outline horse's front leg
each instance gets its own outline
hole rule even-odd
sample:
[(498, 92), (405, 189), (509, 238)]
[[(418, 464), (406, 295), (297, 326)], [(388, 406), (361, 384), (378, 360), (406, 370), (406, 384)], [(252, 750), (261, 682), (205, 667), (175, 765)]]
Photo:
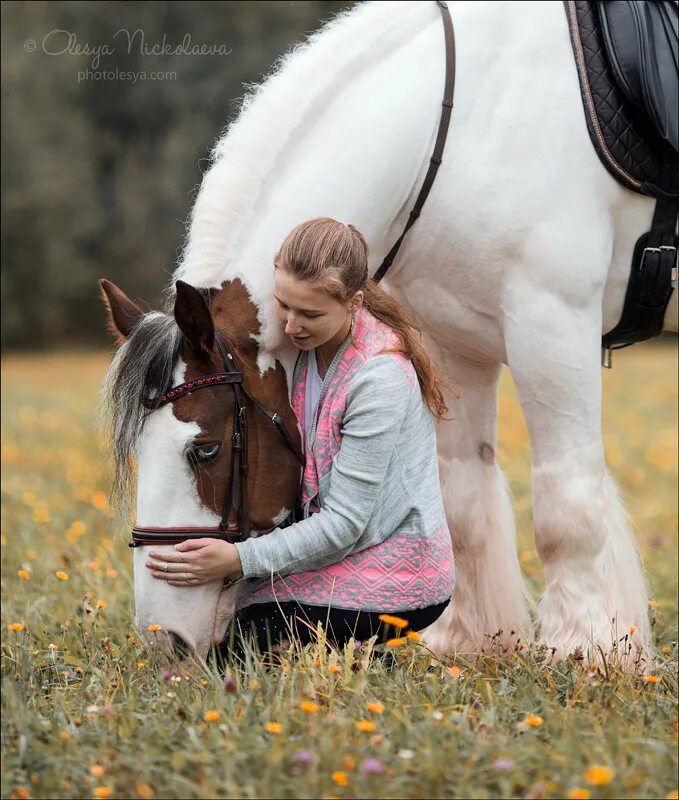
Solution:
[(429, 347), (443, 373), (459, 389), (460, 399), (448, 397), (450, 420), (439, 424), (437, 434), (441, 487), (448, 525), (452, 536), (456, 568), (456, 584), (452, 601), (442, 616), (423, 633), (423, 640), (433, 649), (440, 652), (463, 651), (467, 652), (511, 650), (518, 640), (532, 638), (533, 630), (530, 612), (533, 602), (522, 575), (517, 556), (512, 502), (505, 477), (496, 463), (497, 394), (501, 363), (491, 361), (482, 361), (445, 349), (439, 349), (430, 341)]
[(598, 645), (610, 656), (620, 656), (625, 661), (651, 657), (651, 640), (645, 580), (629, 524), (615, 484), (605, 466), (601, 426), (600, 305), (595, 298), (574, 308), (556, 294), (541, 291), (538, 297), (524, 297), (520, 312), (511, 316), (506, 332), (507, 356), (526, 419), (532, 446), (533, 510), (537, 549), (543, 564), (547, 588), (537, 608), (541, 640), (559, 656), (579, 650), (596, 658)]

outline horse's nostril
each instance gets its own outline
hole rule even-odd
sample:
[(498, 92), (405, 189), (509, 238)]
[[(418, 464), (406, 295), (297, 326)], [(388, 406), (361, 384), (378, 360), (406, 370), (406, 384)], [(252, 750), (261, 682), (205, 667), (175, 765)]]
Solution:
[(174, 633), (171, 634), (173, 655), (180, 659), (187, 659), (191, 657), (192, 653), (192, 649), (183, 638)]

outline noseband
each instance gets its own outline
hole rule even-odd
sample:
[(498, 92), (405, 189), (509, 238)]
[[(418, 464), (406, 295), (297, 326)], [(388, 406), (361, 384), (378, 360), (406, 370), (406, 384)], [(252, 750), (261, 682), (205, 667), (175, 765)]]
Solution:
[[(145, 407), (154, 410), (203, 388), (222, 386), (231, 386), (234, 392), (235, 408), (234, 431), (232, 439), (231, 474), (231, 485), (225, 496), (224, 508), (220, 524), (216, 527), (134, 527), (129, 547), (138, 547), (146, 545), (166, 545), (197, 538), (214, 538), (232, 543), (249, 537), (252, 529), (249, 517), (249, 507), (247, 486), (248, 464), (248, 431), (246, 406), (243, 401), (243, 395), (270, 420), (284, 443), (294, 454), (303, 467), (304, 456), (293, 440), (281, 416), (263, 407), (243, 386), (242, 375), (237, 369), (227, 341), (216, 332), (216, 343), (224, 365), (224, 372), (204, 376), (171, 388), (156, 398), (143, 401)], [(238, 524), (229, 524), (228, 519), (233, 510), (238, 517)]]

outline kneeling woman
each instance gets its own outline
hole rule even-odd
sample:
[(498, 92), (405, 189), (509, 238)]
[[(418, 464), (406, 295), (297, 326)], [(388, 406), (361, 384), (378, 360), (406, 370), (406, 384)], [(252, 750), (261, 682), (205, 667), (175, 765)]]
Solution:
[(301, 352), (293, 375), (292, 404), (304, 433), (306, 462), (301, 499), (304, 518), (287, 528), (233, 545), (206, 540), (179, 544), (177, 550), (199, 549), (213, 575), (263, 579), (245, 584), (231, 631), (223, 645), (242, 657), (244, 640), (252, 640), (264, 652), (293, 637), (305, 643), (314, 637), (317, 623), (322, 622), (329, 640), (341, 646), (351, 635), (359, 640), (390, 635), (389, 615), (409, 621), (407, 630), (418, 631), (436, 621), (451, 600), (454, 578), (453, 552), (441, 497), (434, 422), (445, 414), (442, 381), (403, 308), (368, 279), (368, 247), (356, 228), (324, 217), (300, 224), (288, 235), (275, 258), (275, 299), (285, 332)]

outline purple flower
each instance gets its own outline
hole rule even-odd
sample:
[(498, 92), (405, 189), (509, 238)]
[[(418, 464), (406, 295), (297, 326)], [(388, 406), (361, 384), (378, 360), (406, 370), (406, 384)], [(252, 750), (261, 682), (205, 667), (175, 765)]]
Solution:
[(103, 705), (100, 709), (100, 713), (103, 714), (109, 715), (110, 714), (114, 714), (114, 708), (109, 705)]
[(172, 676), (170, 671), (165, 669), (162, 673), (162, 677), (165, 681), (169, 681)]
[(304, 769), (310, 765), (313, 761), (313, 754), (307, 750), (300, 750), (294, 755), (293, 761), (294, 765), (300, 768), (300, 769)]
[(362, 762), (361, 767), (361, 771), (366, 774), (373, 775), (382, 774), (384, 771), (384, 767), (382, 763), (379, 759), (373, 758), (367, 758)]
[(500, 758), (495, 761), (493, 765), (494, 769), (501, 772), (507, 772), (511, 771), (514, 767), (514, 763), (511, 759), (505, 758)]

